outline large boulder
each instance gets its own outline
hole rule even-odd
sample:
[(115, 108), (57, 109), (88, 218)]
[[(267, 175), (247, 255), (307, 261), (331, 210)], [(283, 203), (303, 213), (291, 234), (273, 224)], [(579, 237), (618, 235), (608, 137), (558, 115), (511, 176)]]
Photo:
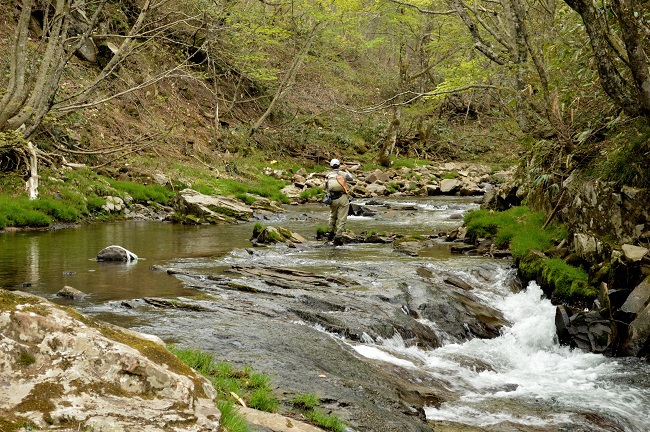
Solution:
[(641, 311), (628, 327), (628, 335), (621, 348), (621, 354), (625, 355), (643, 357), (650, 357), (650, 305), (647, 305), (643, 311)]
[(454, 194), (459, 191), (463, 185), (462, 181), (454, 179), (444, 179), (440, 181), (440, 192), (443, 194)]
[(632, 291), (625, 302), (621, 307), (621, 312), (627, 316), (631, 317), (631, 322), (628, 327), (627, 335), (622, 344), (621, 354), (633, 356), (650, 356), (650, 277), (648, 277)]
[(172, 205), (176, 213), (178, 220), (185, 223), (199, 224), (206, 223), (230, 223), (239, 220), (248, 220), (253, 214), (253, 210), (248, 206), (237, 200), (221, 196), (217, 196), (205, 195), (191, 189), (184, 189), (177, 194), (172, 201)]
[(42, 298), (30, 294), (0, 290), (0, 420), (0, 424), (16, 431), (22, 425), (31, 425), (38, 429), (112, 431), (219, 431), (220, 414), (215, 405), (216, 392), (209, 382), (183, 363), (167, 349), (160, 339), (96, 321), (67, 308), (55, 305)]
[(561, 344), (581, 349), (586, 351), (611, 355), (613, 352), (616, 339), (616, 327), (614, 323), (609, 317), (605, 316), (599, 311), (585, 311), (574, 309), (561, 305), (556, 307), (556, 315), (555, 320), (557, 336)]

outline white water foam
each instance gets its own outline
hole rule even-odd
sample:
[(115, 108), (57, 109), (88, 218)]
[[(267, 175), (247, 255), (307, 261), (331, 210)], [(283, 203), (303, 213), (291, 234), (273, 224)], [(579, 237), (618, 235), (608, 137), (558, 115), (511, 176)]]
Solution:
[[(524, 425), (537, 426), (582, 423), (574, 414), (595, 413), (619, 424), (625, 431), (640, 432), (650, 430), (650, 397), (645, 390), (631, 387), (616, 380), (624, 374), (624, 369), (613, 359), (560, 346), (556, 343), (554, 322), (555, 308), (548, 300), (542, 298), (542, 290), (535, 284), (531, 284), (525, 291), (504, 297), (495, 305), (512, 324), (501, 336), (490, 340), (476, 339), (463, 343), (452, 343), (432, 351), (422, 351), (415, 347), (406, 347), (400, 337), (379, 341), (375, 347), (362, 346), (354, 348), (362, 355), (406, 367), (421, 367), (462, 395), (458, 399), (444, 403), (438, 407), (428, 407), (424, 409), (429, 420), (450, 421), (480, 427), (508, 422)], [(598, 431), (595, 425), (586, 425)]]

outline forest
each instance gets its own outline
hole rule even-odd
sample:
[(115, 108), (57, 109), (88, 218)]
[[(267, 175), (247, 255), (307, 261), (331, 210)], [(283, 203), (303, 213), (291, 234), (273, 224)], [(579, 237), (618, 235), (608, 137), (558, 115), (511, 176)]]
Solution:
[(226, 0), (220, 1), (80, 0), (13, 0), (2, 3), (0, 29), (3, 74), (0, 78), (1, 167), (3, 172), (28, 171), (30, 154), (27, 142), (45, 167), (73, 161), (101, 167), (135, 166), (153, 158), (187, 159), (223, 172), (223, 157), (295, 158), (315, 163), (336, 154), (389, 166), (393, 157), (429, 160), (478, 160), (516, 164), (523, 158), (539, 158), (536, 178), (562, 180), (572, 169), (588, 169), (593, 175), (646, 187), (650, 182), (647, 171), (647, 119), (650, 114), (650, 81), (646, 53), (650, 35), (648, 2), (569, 0), (428, 1), (364, 0), (307, 1)]

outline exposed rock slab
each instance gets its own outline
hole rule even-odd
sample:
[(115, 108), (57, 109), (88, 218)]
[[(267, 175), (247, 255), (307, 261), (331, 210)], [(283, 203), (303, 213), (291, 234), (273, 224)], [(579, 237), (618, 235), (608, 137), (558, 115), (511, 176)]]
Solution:
[(236, 200), (221, 196), (217, 196), (205, 195), (191, 189), (184, 189), (175, 196), (172, 201), (172, 205), (176, 213), (179, 220), (186, 223), (225, 223), (234, 222), (238, 220), (248, 220), (253, 214), (253, 210), (248, 206)]
[(167, 350), (160, 339), (97, 322), (70, 309), (56, 306), (37, 296), (0, 290), (0, 413), (0, 417), (11, 424), (28, 423), (40, 428), (106, 431), (218, 431), (221, 416), (214, 403), (216, 392), (209, 382), (185, 365)]

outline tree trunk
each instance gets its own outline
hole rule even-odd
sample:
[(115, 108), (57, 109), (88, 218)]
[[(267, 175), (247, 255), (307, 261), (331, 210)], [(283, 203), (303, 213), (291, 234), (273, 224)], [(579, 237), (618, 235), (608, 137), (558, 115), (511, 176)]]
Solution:
[[(565, 0), (565, 2), (581, 16), (591, 43), (602, 87), (612, 100), (630, 116), (649, 116), (650, 112), (640, 102), (637, 89), (625, 80), (615, 64), (616, 55), (608, 44), (609, 29), (601, 18), (592, 0)], [(629, 28), (627, 33), (627, 38), (633, 38)], [(616, 0), (613, 4), (619, 4), (621, 0)], [(631, 47), (626, 40), (627, 50)], [(633, 41), (629, 42), (634, 46)]]
[(38, 198), (39, 191), (38, 190), (38, 158), (36, 153), (36, 149), (31, 141), (27, 145), (29, 154), (30, 176), (26, 183), (26, 190), (27, 190), (29, 199), (32, 200)]

